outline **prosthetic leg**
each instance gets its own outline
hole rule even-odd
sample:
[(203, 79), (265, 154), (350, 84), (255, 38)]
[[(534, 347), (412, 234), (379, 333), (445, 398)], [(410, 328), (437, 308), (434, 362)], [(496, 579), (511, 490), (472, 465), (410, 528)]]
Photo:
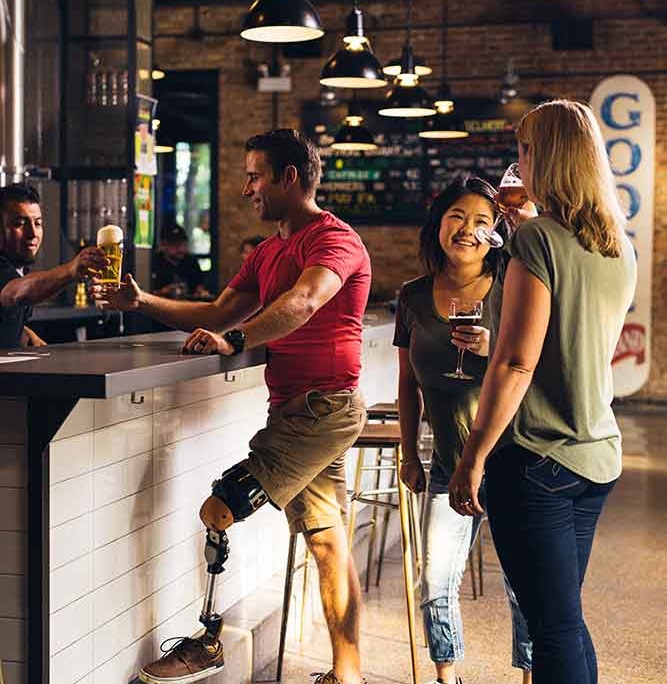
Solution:
[(222, 616), (214, 611), (216, 581), (219, 574), (224, 571), (223, 565), (227, 560), (229, 553), (228, 538), (225, 531), (219, 532), (208, 529), (206, 537), (206, 543), (204, 553), (207, 564), (207, 583), (205, 596), (199, 620), (205, 627), (205, 633), (202, 639), (203, 643), (210, 646), (215, 645), (219, 638), (222, 627)]
[(207, 529), (204, 554), (207, 565), (208, 578), (203, 606), (199, 619), (205, 629), (204, 636), (176, 638), (173, 645), (165, 651), (164, 644), (175, 640), (171, 638), (162, 644), (164, 656), (140, 670), (139, 679), (147, 684), (191, 684), (216, 674), (224, 665), (224, 652), (220, 637), (223, 624), (222, 616), (215, 611), (215, 588), (218, 575), (223, 572), (229, 553), (228, 539), (225, 529), (234, 522), (243, 520), (268, 501), (268, 497), (257, 480), (240, 466), (234, 466), (213, 483), (212, 496), (220, 500), (225, 506), (212, 505), (209, 510), (216, 515), (216, 529)]
[[(245, 519), (268, 501), (268, 497), (257, 480), (240, 466), (234, 466), (222, 475), (220, 479), (213, 482), (212, 495), (221, 500), (229, 509), (235, 522)], [(222, 573), (229, 554), (228, 538), (225, 531), (219, 531), (208, 529), (204, 553), (207, 564), (207, 586), (202, 609), (199, 619), (206, 629), (202, 642), (207, 645), (215, 645), (219, 639), (222, 626), (222, 616), (214, 611), (215, 597), (215, 589), (218, 575)]]

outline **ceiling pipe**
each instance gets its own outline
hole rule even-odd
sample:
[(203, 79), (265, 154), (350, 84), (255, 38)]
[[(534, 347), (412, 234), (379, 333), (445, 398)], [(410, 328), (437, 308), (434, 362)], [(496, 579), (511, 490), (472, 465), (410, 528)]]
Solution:
[(0, 36), (2, 41), (0, 57), (0, 112), (2, 116), (2, 149), (0, 157), (0, 186), (23, 180), (24, 176), (24, 104), (26, 0), (11, 0), (11, 10), (9, 0), (0, 0)]

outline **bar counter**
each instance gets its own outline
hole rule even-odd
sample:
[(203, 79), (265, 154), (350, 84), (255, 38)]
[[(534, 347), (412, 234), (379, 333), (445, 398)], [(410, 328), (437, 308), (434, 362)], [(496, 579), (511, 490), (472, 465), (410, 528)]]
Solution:
[[(232, 357), (183, 355), (180, 351), (185, 333), (169, 332), (43, 347), (33, 351), (43, 355), (32, 361), (2, 350), (0, 356), (23, 360), (0, 364), (0, 654), (6, 684), (86, 684), (128, 681), (142, 663), (156, 658), (161, 639), (191, 633), (195, 628), (205, 578), (198, 504), (210, 491), (210, 482), (226, 468), (246, 456), (248, 440), (265, 422), (267, 392), (262, 379), (266, 353), (263, 347)], [(232, 554), (219, 588), (219, 600), (224, 611), (283, 567), (288, 533), (282, 516), (267, 507), (229, 532)], [(385, 310), (372, 310), (365, 316), (362, 387), (368, 403), (395, 398), (395, 356), (391, 343), (393, 317)]]

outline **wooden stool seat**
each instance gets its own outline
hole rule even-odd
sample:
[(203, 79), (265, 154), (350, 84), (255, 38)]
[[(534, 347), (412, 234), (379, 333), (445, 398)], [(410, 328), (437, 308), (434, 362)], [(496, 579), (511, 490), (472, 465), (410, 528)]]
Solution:
[(387, 402), (385, 403), (376, 403), (367, 409), (367, 416), (368, 420), (383, 420), (381, 421), (390, 420), (397, 421), (399, 417), (397, 402)]
[(371, 424), (367, 423), (353, 446), (355, 448), (394, 448), (400, 444), (401, 436), (399, 424), (395, 423), (381, 423)]

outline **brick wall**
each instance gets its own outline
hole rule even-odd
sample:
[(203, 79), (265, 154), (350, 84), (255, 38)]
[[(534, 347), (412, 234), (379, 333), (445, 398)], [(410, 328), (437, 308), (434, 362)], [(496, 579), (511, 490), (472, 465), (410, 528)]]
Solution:
[[(434, 91), (444, 70), (457, 96), (496, 96), (508, 59), (513, 58), (522, 91), (587, 100), (595, 86), (606, 76), (621, 73), (635, 74), (647, 82), (656, 99), (657, 120), (652, 375), (639, 398), (667, 401), (667, 312), (660, 304), (667, 280), (667, 27), (663, 0), (645, 0), (641, 3), (624, 0), (563, 0), (539, 3), (539, 13), (533, 0), (448, 0), (414, 0), (414, 48), (435, 70), (423, 84)], [(243, 180), (244, 141), (252, 134), (272, 128), (272, 96), (257, 93), (251, 64), (270, 59), (271, 47), (245, 42), (237, 34), (246, 7), (202, 6), (200, 16), (201, 29), (218, 34), (196, 41), (186, 37), (195, 20), (192, 8), (164, 8), (156, 10), (155, 60), (166, 69), (218, 68), (220, 76), (220, 272), (223, 283), (239, 266), (238, 245), (244, 236), (259, 232), (257, 217), (239, 194)], [(373, 258), (374, 278), (372, 297), (390, 297), (401, 282), (421, 272), (416, 257), (417, 226), (393, 227), (357, 227)], [(399, 55), (404, 38), (403, 3), (373, 1), (361, 3), (374, 50), (382, 62)], [(322, 59), (291, 59), (293, 93), (278, 95), (278, 125), (298, 127), (301, 102), (317, 98)], [(563, 15), (594, 20), (594, 51), (553, 52), (550, 19)], [(324, 53), (334, 52), (350, 2), (316, 3), (328, 32)]]

